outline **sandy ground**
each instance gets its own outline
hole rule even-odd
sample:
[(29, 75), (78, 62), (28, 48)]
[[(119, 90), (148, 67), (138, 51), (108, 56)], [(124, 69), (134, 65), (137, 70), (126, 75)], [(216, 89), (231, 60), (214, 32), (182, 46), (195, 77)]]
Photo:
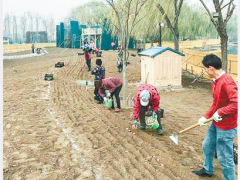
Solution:
[[(201, 146), (209, 125), (193, 129), (179, 136), (179, 145), (174, 144), (169, 136), (196, 123), (209, 107), (212, 101), (212, 97), (209, 82), (195, 82), (192, 86), (188, 86), (195, 78), (183, 73), (183, 89), (176, 91), (165, 90), (160, 92), (161, 99), (160, 107), (164, 109), (164, 117), (162, 123), (165, 136), (157, 135), (156, 131), (148, 128), (144, 131), (136, 130), (130, 132), (127, 128), (132, 126), (132, 108), (124, 108), (118, 113), (107, 110), (107, 108), (96, 103), (93, 98), (93, 87), (86, 88), (77, 84), (77, 80), (88, 80), (93, 81), (94, 77), (87, 70), (83, 57), (76, 54), (80, 50), (53, 48), (47, 48), (48, 53), (42, 56), (22, 59), (8, 60), (3, 60), (3, 163), (4, 179), (22, 180), (20, 179), (35, 180), (41, 179), (52, 180), (92, 179), (103, 180), (111, 179), (118, 180), (125, 180), (146, 179), (150, 180), (159, 179), (166, 180), (171, 179), (194, 180), (201, 179), (190, 171), (201, 169), (203, 162), (203, 157)], [(128, 93), (134, 94), (140, 81), (140, 58), (130, 56), (130, 63), (128, 67)], [(108, 77), (114, 76), (122, 78), (122, 74), (118, 73), (116, 65), (117, 51), (104, 51), (102, 59)], [(215, 174), (211, 179), (216, 180), (224, 179), (218, 161), (214, 158)], [(54, 81), (45, 81), (43, 76), (47, 73), (54, 74)], [(61, 68), (54, 68), (56, 62), (64, 62), (65, 66)], [(95, 67), (96, 55), (93, 55), (91, 67)]]

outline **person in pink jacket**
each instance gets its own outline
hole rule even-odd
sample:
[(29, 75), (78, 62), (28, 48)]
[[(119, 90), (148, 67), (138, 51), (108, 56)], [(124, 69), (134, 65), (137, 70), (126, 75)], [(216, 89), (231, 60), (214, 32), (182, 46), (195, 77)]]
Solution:
[(141, 130), (145, 130), (146, 128), (145, 116), (145, 112), (148, 111), (149, 107), (150, 105), (153, 113), (153, 116), (157, 116), (157, 121), (158, 119), (159, 126), (157, 129), (157, 133), (161, 135), (164, 135), (161, 124), (160, 113), (158, 110), (159, 105), (160, 101), (160, 96), (158, 91), (153, 85), (149, 84), (143, 84), (138, 87), (137, 92), (134, 99), (133, 113), (133, 117), (132, 119), (134, 120), (132, 128), (135, 129), (137, 129), (138, 119), (140, 119), (140, 125), (139, 129)]
[(216, 152), (219, 163), (221, 166), (225, 180), (235, 180), (235, 165), (233, 157), (233, 140), (237, 133), (238, 109), (238, 90), (237, 86), (232, 77), (225, 73), (222, 69), (222, 62), (220, 58), (213, 54), (209, 54), (204, 57), (202, 63), (204, 66), (206, 72), (213, 80), (211, 87), (212, 87), (213, 102), (211, 106), (204, 115), (204, 116), (199, 119), (199, 125), (206, 125), (203, 121), (212, 117), (214, 119), (210, 126), (208, 131), (202, 144), (202, 148), (204, 156), (204, 161), (202, 170), (196, 171), (191, 171), (195, 174), (202, 177), (209, 177), (213, 176), (214, 170), (213, 164), (214, 152)]
[(115, 47), (115, 43), (113, 42), (111, 42), (111, 46), (112, 46), (114, 52)]
[[(98, 81), (96, 84), (96, 88), (100, 89), (99, 90), (99, 95), (104, 98), (104, 101), (106, 101), (106, 96), (104, 92), (106, 91), (104, 90), (109, 90), (109, 92), (107, 96), (113, 98), (113, 94), (114, 95), (116, 99), (117, 107), (115, 110), (117, 112), (119, 112), (121, 108), (120, 103), (120, 99), (119, 95), (122, 87), (122, 82), (119, 78), (113, 77), (109, 77)], [(108, 109), (110, 110), (114, 110), (114, 100), (112, 103), (112, 107)]]

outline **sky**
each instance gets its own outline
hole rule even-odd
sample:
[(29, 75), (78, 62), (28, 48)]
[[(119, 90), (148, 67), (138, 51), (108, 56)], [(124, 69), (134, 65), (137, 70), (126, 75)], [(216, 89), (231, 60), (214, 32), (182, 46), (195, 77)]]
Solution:
[(38, 1), (34, 0), (3, 0), (3, 14), (7, 12), (10, 13), (12, 12), (16, 15), (21, 15), (25, 12), (28, 11), (42, 15), (47, 16), (51, 14), (55, 17), (56, 20), (60, 20), (65, 17), (66, 17), (72, 8), (85, 4), (93, 0), (42, 0)]
[[(7, 12), (9, 13), (13, 13), (17, 15), (21, 15), (25, 12), (28, 11), (38, 13), (39, 15), (43, 15), (47, 16), (51, 14), (56, 18), (54, 19), (60, 20), (68, 15), (72, 8), (85, 4), (93, 0), (42, 0), (38, 1), (30, 0), (3, 0), (3, 14)], [(200, 4), (200, 0), (188, 0), (187, 2), (191, 4)], [(238, 0), (234, 0), (234, 2), (237, 6), (238, 8)], [(204, 1), (207, 2), (206, 0)]]

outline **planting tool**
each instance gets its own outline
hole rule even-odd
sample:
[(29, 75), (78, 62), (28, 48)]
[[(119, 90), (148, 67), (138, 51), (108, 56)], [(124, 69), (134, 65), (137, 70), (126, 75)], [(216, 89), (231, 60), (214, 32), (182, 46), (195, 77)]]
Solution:
[[(178, 145), (178, 134), (180, 134), (194, 128), (200, 125), (198, 124), (200, 123), (197, 123), (185, 129), (178, 132), (177, 135), (174, 136), (174, 135), (169, 136), (170, 139), (177, 145)], [(204, 124), (213, 120), (213, 118), (209, 118), (211, 119), (206, 119), (208, 120), (203, 121)]]
[(191, 84), (193, 84), (197, 79), (203, 75), (206, 71), (202, 72)]
[(147, 83), (149, 72), (148, 71), (145, 81), (145, 85)]

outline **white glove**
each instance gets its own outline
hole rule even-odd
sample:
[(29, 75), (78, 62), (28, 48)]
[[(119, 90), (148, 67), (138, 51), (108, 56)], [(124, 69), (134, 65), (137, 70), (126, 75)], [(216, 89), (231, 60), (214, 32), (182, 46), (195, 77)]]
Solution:
[(107, 97), (111, 97), (111, 93), (109, 93), (111, 92), (107, 93)]
[(155, 119), (157, 116), (157, 115), (155, 111), (152, 111), (152, 115), (154, 116)]
[(103, 97), (105, 103), (107, 101), (107, 97)]
[(206, 119), (204, 116), (200, 118), (198, 122), (198, 123), (200, 126), (205, 125), (207, 125), (207, 123), (203, 123)]
[(132, 126), (133, 129), (137, 129), (138, 121), (138, 119), (135, 119)]
[(222, 120), (222, 117), (218, 114), (217, 110), (213, 115), (213, 119), (217, 122)]

